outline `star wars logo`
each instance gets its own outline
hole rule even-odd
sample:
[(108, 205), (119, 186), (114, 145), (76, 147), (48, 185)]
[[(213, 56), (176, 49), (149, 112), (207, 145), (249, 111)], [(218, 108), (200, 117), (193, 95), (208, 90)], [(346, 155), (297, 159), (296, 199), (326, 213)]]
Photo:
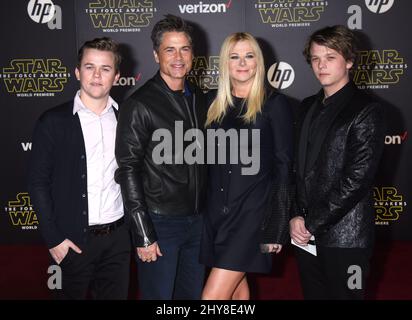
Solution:
[(209, 59), (205, 56), (197, 56), (193, 61), (192, 69), (187, 78), (194, 83), (195, 83), (202, 89), (206, 90), (213, 89), (217, 89), (218, 85), (219, 69), (219, 56), (209, 56)]
[(360, 89), (385, 89), (389, 88), (389, 85), (397, 84), (404, 73), (404, 70), (408, 67), (404, 59), (396, 49), (385, 49), (383, 50), (371, 50), (359, 51), (357, 65), (353, 75), (353, 80)]
[(62, 92), (66, 83), (70, 77), (70, 73), (67, 71), (67, 67), (63, 66), (61, 59), (52, 58), (32, 59), (15, 59), (11, 60), (9, 66), (2, 69), (2, 74), (0, 74), (0, 78), (2, 78), (8, 93), (16, 94), (19, 97), (38, 97), (53, 96), (58, 92)]
[(95, 1), (91, 1), (88, 8), (84, 10), (90, 17), (94, 28), (100, 29), (104, 32), (140, 32), (142, 27), (146, 27), (149, 26), (154, 14), (157, 10), (153, 4), (153, 0), (99, 0)]
[(328, 5), (328, 1), (298, 0), (259, 0), (254, 5), (260, 14), (261, 19), (263, 24), (269, 24), (274, 28), (299, 27), (307, 27), (311, 25), (311, 22), (319, 21), (325, 9)]
[(373, 191), (374, 193), (374, 204), (376, 217), (375, 222), (376, 225), (389, 225), (389, 222), (397, 221), (407, 204), (403, 199), (403, 196), (399, 194), (397, 189), (394, 187), (375, 187)]
[(23, 230), (33, 230), (37, 229), (39, 223), (35, 212), (32, 206), (30, 198), (28, 193), (18, 193), (16, 196), (16, 200), (12, 200), (8, 202), (8, 204), (5, 208), (6, 213), (8, 213), (10, 218), (11, 223), (13, 226), (21, 228)]

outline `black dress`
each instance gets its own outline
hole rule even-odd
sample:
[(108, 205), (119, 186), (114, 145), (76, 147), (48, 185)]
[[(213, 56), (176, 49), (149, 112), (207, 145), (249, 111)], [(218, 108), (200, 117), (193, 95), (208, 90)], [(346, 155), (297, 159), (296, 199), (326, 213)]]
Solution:
[[(228, 156), (231, 144), (227, 138), (226, 151), (227, 156), (225, 164), (209, 164), (207, 205), (204, 216), (204, 228), (201, 247), (200, 262), (208, 266), (237, 271), (267, 273), (271, 271), (272, 255), (260, 252), (260, 243), (284, 243), (286, 239), (289, 213), (287, 203), (287, 198), (283, 196), (279, 197), (284, 190), (278, 186), (285, 186), (289, 184), (289, 173), (293, 151), (293, 119), (291, 108), (283, 95), (272, 93), (266, 101), (260, 114), (258, 114), (255, 123), (247, 124), (240, 118), (246, 111), (246, 106), (242, 106), (243, 99), (233, 97), (235, 106), (229, 108), (221, 123), (213, 123), (209, 129), (214, 130), (220, 128), (224, 130), (235, 129), (239, 136), (248, 132), (248, 144), (240, 147), (243, 151), (247, 150), (249, 155), (258, 154), (258, 158), (248, 163), (239, 154), (238, 163), (230, 163)], [(244, 169), (256, 165), (257, 160), (259, 168), (256, 174), (246, 175)], [(216, 161), (220, 146), (215, 143), (208, 138), (207, 144), (208, 150), (214, 145)], [(258, 129), (260, 140), (253, 143), (252, 136), (253, 129)], [(267, 230), (265, 238), (264, 231), (265, 225), (273, 230)], [(255, 149), (260, 146), (260, 150)]]

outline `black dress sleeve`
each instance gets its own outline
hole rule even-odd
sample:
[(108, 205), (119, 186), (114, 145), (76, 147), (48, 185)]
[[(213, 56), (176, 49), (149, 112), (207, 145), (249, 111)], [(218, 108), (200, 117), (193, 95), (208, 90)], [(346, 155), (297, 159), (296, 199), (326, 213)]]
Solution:
[(264, 108), (269, 117), (273, 139), (273, 173), (270, 198), (268, 207), (266, 211), (263, 227), (263, 243), (275, 243), (282, 244), (286, 243), (288, 235), (288, 224), (290, 215), (291, 203), (293, 198), (292, 177), (292, 171), (293, 151), (294, 147), (293, 140), (293, 124), (294, 122), (292, 109), (284, 95), (276, 94), (270, 97), (265, 104)]

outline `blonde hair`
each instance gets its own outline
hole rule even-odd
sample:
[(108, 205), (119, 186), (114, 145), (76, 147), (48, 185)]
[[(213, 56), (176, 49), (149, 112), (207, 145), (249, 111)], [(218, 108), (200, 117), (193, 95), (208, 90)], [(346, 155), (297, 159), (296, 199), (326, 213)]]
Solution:
[(220, 50), (219, 67), (219, 76), (217, 96), (211, 105), (208, 111), (206, 123), (208, 127), (212, 122), (220, 122), (226, 113), (229, 106), (233, 106), (233, 101), (231, 91), (232, 87), (229, 74), (229, 62), (231, 49), (240, 41), (248, 41), (251, 46), (256, 58), (257, 66), (256, 74), (253, 81), (250, 91), (246, 99), (247, 111), (242, 117), (245, 123), (250, 123), (255, 122), (257, 113), (261, 112), (262, 106), (265, 98), (264, 81), (264, 77), (265, 71), (263, 54), (257, 41), (251, 34), (242, 32), (232, 34), (225, 39)]

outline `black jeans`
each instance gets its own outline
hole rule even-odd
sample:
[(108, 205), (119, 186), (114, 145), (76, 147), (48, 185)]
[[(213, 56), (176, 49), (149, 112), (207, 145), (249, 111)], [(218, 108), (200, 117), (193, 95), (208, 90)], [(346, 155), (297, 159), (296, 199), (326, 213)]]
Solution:
[(366, 280), (369, 272), (369, 261), (371, 257), (372, 248), (330, 248), (317, 246), (317, 256), (314, 256), (307, 252), (299, 248), (295, 248), (295, 255), (297, 259), (304, 299), (309, 300), (322, 300), (326, 299), (343, 300), (364, 300)]
[(91, 234), (89, 242), (83, 245), (76, 244), (82, 251), (81, 255), (71, 249), (60, 264), (62, 271), (62, 289), (57, 289), (53, 290), (57, 299), (85, 299), (89, 290), (92, 298), (97, 300), (116, 299), (127, 299), (128, 295), (130, 267), (130, 258), (131, 244), (130, 235), (127, 226), (124, 224), (108, 234), (100, 235), (95, 235)]

